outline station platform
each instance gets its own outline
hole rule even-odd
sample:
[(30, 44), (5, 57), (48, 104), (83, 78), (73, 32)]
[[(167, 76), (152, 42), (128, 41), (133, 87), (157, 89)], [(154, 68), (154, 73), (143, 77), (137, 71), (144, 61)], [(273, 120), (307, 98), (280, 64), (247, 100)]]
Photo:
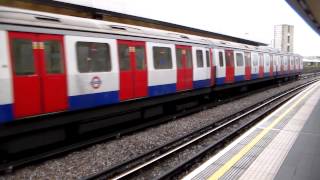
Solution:
[(250, 179), (255, 180), (260, 179), (298, 180), (305, 179), (311, 180), (314, 179), (320, 179), (320, 82), (317, 82), (304, 90), (286, 103), (238, 138), (233, 142), (192, 172), (183, 178), (184, 180), (199, 179), (239, 179), (246, 180)]

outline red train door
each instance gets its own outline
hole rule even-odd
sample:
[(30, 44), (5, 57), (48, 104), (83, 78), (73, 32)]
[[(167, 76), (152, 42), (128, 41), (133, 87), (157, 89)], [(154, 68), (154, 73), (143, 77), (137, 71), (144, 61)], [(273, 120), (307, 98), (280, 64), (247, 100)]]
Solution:
[(178, 45), (176, 46), (177, 64), (177, 89), (178, 91), (183, 90), (192, 89), (193, 85), (193, 72), (192, 57), (191, 46), (184, 46)]
[(13, 73), (14, 99), (14, 113), (17, 118), (36, 115), (44, 113), (54, 112), (66, 110), (68, 105), (67, 96), (66, 74), (63, 47), (63, 37), (56, 35), (50, 35), (26, 33), (9, 32), (9, 35)]
[(211, 71), (210, 75), (211, 79), (211, 86), (214, 86), (215, 84), (215, 66), (214, 62), (212, 49), (211, 48), (209, 53), (211, 54), (209, 54), (210, 66)]
[(269, 75), (272, 76), (273, 76), (273, 62), (274, 64), (273, 59), (274, 61), (273, 55), (270, 54), (270, 70)]
[(264, 77), (264, 62), (263, 55), (261, 52), (259, 55), (259, 76), (260, 78)]
[(234, 76), (235, 72), (234, 65), (234, 59), (233, 50), (225, 50), (226, 64), (226, 80), (225, 78), (226, 83), (230, 83), (234, 82)]
[(245, 80), (250, 80), (251, 78), (251, 53), (249, 52), (245, 52)]
[(118, 40), (119, 63), (120, 65), (120, 100), (124, 100), (136, 98), (143, 97), (147, 96), (148, 91), (148, 87), (147, 82), (148, 81), (147, 74), (146, 53), (145, 46), (145, 42)]

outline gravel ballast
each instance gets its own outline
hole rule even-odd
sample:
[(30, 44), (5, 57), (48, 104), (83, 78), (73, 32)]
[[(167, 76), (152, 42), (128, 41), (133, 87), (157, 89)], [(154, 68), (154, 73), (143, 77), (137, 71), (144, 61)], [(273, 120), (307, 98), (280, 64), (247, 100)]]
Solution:
[(245, 108), (253, 105), (260, 101), (264, 100), (286, 90), (293, 88), (310, 80), (311, 79), (293, 82), (273, 89), (268, 90), (240, 99), (182, 118), (168, 122), (158, 126), (145, 129), (142, 131), (123, 136), (118, 139), (111, 140), (107, 142), (95, 145), (79, 151), (73, 152), (61, 157), (43, 162), (16, 170), (12, 173), (0, 176), (0, 179), (78, 179), (80, 178), (108, 168), (116, 164), (132, 158), (164, 144), (174, 139), (182, 136), (191, 132), (237, 112)]

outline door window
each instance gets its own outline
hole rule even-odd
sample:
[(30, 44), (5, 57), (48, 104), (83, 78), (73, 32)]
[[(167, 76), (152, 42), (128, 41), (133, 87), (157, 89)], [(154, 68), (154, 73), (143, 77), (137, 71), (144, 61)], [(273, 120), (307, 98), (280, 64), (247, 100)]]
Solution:
[(45, 41), (44, 44), (45, 62), (46, 68), (46, 72), (50, 74), (59, 74), (64, 73), (64, 67), (62, 61), (61, 45), (60, 44), (58, 41)]
[(250, 53), (249, 52), (245, 52), (245, 65), (247, 66), (251, 66), (251, 60)]
[(13, 47), (13, 57), (15, 74), (18, 75), (31, 75), (35, 74), (34, 58), (33, 51), (33, 44), (31, 40), (19, 39), (14, 39), (12, 43)]
[(130, 62), (129, 51), (129, 46), (125, 44), (119, 44), (119, 60), (120, 70), (130, 70), (131, 68)]
[(206, 52), (206, 59), (207, 67), (210, 67), (210, 57), (208, 49)]
[(179, 48), (177, 48), (176, 51), (177, 65), (178, 69), (179, 68), (183, 67), (182, 60), (182, 52), (183, 50)]
[(146, 67), (145, 58), (145, 48), (142, 46), (138, 46), (136, 47), (135, 48), (135, 55), (136, 65), (136, 69), (141, 70), (145, 69), (146, 68), (145, 65)]
[(192, 54), (190, 49), (187, 49), (186, 52), (186, 67), (188, 68), (192, 68)]

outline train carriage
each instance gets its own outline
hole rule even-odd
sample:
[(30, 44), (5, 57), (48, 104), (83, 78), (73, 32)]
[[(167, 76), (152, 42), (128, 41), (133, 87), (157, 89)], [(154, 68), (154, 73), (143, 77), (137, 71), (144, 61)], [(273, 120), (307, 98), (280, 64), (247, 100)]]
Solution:
[(276, 78), (281, 75), (293, 76), (293, 70), (299, 68), (292, 55), (288, 54), (273, 55), (278, 51), (268, 49), (227, 42), (201, 37), (121, 24), (38, 12), (1, 7), (0, 22), (4, 23), (0, 27), (0, 59), (1, 70), (0, 75), (0, 123), (47, 115), (62, 114), (66, 112), (90, 109), (140, 100), (166, 96), (186, 92), (194, 92), (205, 88), (209, 94), (218, 87), (228, 88), (229, 86), (240, 85)]

